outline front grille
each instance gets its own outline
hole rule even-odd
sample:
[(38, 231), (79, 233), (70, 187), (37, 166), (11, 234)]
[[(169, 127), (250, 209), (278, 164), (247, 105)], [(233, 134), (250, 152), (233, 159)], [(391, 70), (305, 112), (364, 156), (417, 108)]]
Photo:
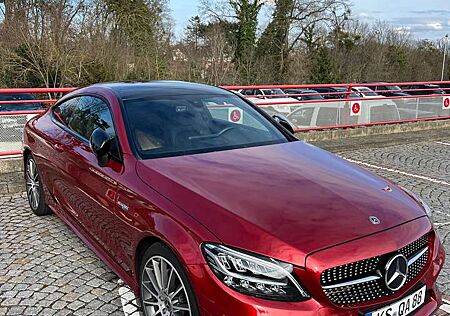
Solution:
[[(336, 305), (346, 307), (351, 307), (363, 303), (389, 296), (395, 292), (387, 288), (384, 281), (384, 268), (388, 260), (398, 253), (402, 254), (409, 260), (426, 248), (426, 251), (413, 263), (409, 266), (407, 279), (405, 285), (422, 272), (427, 262), (429, 254), (428, 239), (428, 234), (411, 243), (396, 252), (359, 261), (325, 270), (321, 275), (321, 285), (327, 297)], [(351, 284), (356, 280), (362, 281), (356, 284)]]

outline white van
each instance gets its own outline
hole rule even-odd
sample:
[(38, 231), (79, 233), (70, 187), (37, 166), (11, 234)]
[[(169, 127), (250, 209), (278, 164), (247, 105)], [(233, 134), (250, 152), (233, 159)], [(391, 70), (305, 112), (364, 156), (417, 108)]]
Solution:
[(359, 115), (350, 116), (350, 105), (351, 101), (345, 101), (321, 103), (315, 103), (303, 104), (292, 109), (292, 113), (288, 114), (286, 117), (296, 128), (325, 127), (341, 125), (366, 124), (371, 123), (396, 121), (400, 120), (399, 111), (396, 104), (390, 100), (380, 101), (382, 100), (369, 100), (365, 101), (360, 101), (361, 105), (361, 110)]

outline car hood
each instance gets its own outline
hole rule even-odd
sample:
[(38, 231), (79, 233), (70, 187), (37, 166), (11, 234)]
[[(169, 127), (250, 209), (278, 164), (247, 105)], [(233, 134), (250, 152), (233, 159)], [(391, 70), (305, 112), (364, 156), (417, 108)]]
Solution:
[[(303, 266), (307, 255), (332, 246), (391, 228), (425, 215), (418, 203), (397, 187), (361, 168), (336, 156), (311, 145), (299, 141), (289, 143), (175, 157), (139, 161), (136, 166), (138, 175), (145, 183), (158, 191), (180, 207), (215, 234), (223, 243)], [(370, 215), (378, 217), (382, 223), (374, 225), (369, 220)]]

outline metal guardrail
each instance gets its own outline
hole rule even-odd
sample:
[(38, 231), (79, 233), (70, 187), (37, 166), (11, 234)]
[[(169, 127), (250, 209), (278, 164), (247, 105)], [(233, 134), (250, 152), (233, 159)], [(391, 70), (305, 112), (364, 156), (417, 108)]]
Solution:
[[(373, 83), (351, 84), (264, 85), (256, 86), (226, 86), (222, 88), (235, 91), (250, 90), (273, 90), (282, 92), (277, 94), (243, 95), (248, 99), (272, 115), (284, 116), (291, 124), (296, 132), (318, 130), (401, 123), (429, 120), (450, 119), (450, 82), (434, 82)], [(20, 110), (20, 104), (38, 103), (44, 105), (54, 104), (61, 95), (72, 91), (76, 88), (14, 88), (12, 89), (0, 89), (0, 95), (25, 94), (33, 94), (36, 98), (32, 100), (9, 100), (5, 101), (0, 98), (0, 157), (8, 157), (21, 154), (22, 148), (22, 128), (29, 119), (44, 112), (46, 110), (19, 111), (11, 111), (11, 107), (17, 106)], [(357, 91), (358, 87), (368, 87), (374, 89), (379, 86), (388, 87), (401, 87), (394, 92), (407, 93), (403, 95), (386, 96), (368, 95)], [(445, 91), (434, 86), (425, 86), (421, 88), (410, 88), (415, 86), (434, 85), (446, 84)], [(334, 88), (340, 91), (317, 92), (313, 89)], [(392, 90), (387, 89), (375, 91), (380, 94), (390, 94)], [(9, 107), (9, 111), (2, 111), (2, 104)], [(295, 93), (296, 90), (308, 90), (307, 92)], [(282, 89), (292, 91), (286, 94)], [(408, 95), (416, 93), (422, 95)]]
[[(291, 124), (296, 132), (315, 130), (320, 130), (401, 123), (429, 120), (450, 119), (450, 82), (433, 81), (433, 82), (373, 83), (333, 84), (278, 85), (242, 86), (224, 86), (223, 88), (239, 92), (248, 99), (264, 109), (270, 114), (284, 116)], [(313, 89), (321, 89), (330, 88), (340, 91), (332, 92), (317, 92)], [(375, 91), (360, 91), (362, 88), (371, 88)], [(253, 95), (245, 94), (249, 92), (257, 92)], [(392, 86), (399, 90), (388, 89)], [(441, 89), (438, 85), (446, 85)], [(383, 89), (375, 89), (379, 87), (386, 87)], [(266, 95), (264, 90), (271, 93)], [(314, 100), (307, 100), (312, 96)], [(303, 90), (301, 94), (297, 92)], [(326, 97), (326, 99), (316, 99)]]

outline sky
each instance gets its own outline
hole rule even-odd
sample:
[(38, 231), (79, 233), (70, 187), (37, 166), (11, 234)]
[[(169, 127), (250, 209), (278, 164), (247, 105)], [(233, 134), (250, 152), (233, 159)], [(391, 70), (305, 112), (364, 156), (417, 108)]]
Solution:
[[(379, 20), (386, 21), (394, 27), (410, 32), (413, 37), (417, 39), (427, 38), (432, 40), (443, 38), (445, 34), (450, 33), (450, 0), (351, 0), (353, 15), (363, 21), (370, 23)], [(180, 36), (183, 32), (190, 18), (195, 15), (199, 14), (199, 8), (200, 0), (169, 0), (169, 4), (171, 12), (176, 24), (176, 35)]]

